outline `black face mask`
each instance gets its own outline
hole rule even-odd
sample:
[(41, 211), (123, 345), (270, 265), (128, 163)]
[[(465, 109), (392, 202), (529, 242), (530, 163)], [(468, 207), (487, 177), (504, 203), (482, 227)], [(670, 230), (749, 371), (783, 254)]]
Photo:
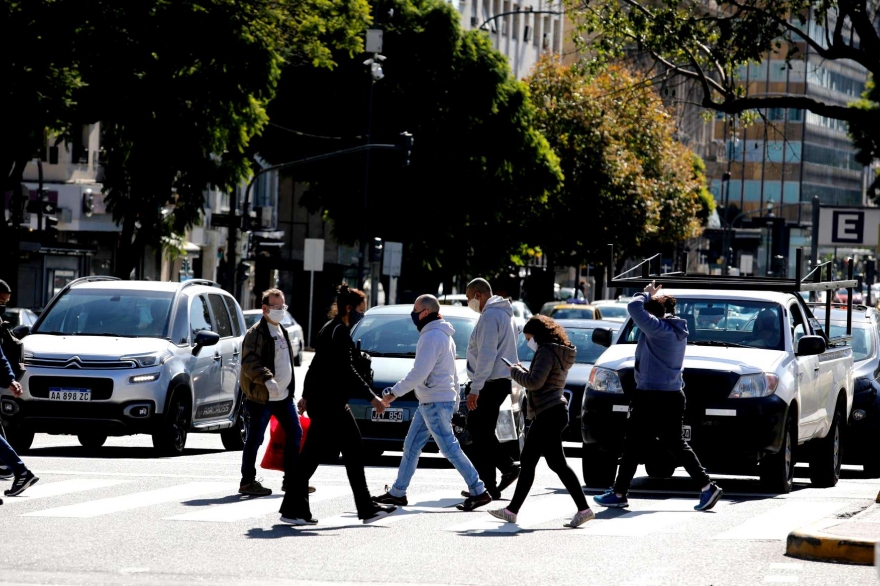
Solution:
[(353, 327), (364, 317), (364, 313), (354, 310), (349, 313), (349, 328)]
[(426, 316), (420, 320), (418, 317), (421, 312), (411, 312), (411, 318), (419, 332), (429, 323), (441, 319), (438, 313), (430, 313)]

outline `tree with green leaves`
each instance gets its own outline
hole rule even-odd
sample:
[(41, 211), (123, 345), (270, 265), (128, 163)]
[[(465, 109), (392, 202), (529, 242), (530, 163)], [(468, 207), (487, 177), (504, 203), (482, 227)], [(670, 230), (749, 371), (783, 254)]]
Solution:
[(562, 180), (556, 156), (534, 125), (538, 113), (529, 99), (527, 86), (513, 77), (505, 56), (494, 49), (485, 32), (461, 30), (459, 12), (442, 0), (380, 0), (374, 3), (375, 27), (383, 29), (384, 78), (372, 84), (364, 54), (349, 59), (338, 56), (339, 67), (333, 71), (288, 67), (282, 75), (278, 97), (270, 106), (271, 125), (257, 147), (261, 155), (275, 164), (364, 143), (370, 114), (372, 143), (393, 143), (404, 130), (415, 137), (410, 167), (403, 167), (398, 153), (372, 152), (366, 197), (364, 157), (341, 158), (292, 171), (294, 180), (311, 182), (304, 202), (332, 222), (334, 238), (350, 246), (365, 236), (405, 243), (402, 274), (409, 283), (418, 282), (425, 290), (463, 275), (489, 275), (512, 265), (535, 229), (535, 221)]
[(556, 58), (546, 58), (540, 62), (528, 81), (533, 100), (539, 105), (538, 126), (560, 158), (565, 180), (563, 189), (558, 192), (531, 234), (536, 244), (560, 265), (576, 266), (588, 262), (605, 264), (608, 244), (614, 244), (619, 267), (631, 255), (675, 250), (675, 246), (699, 234), (714, 206), (711, 195), (707, 191), (702, 161), (688, 149), (674, 139), (675, 127), (674, 121), (653, 89), (637, 83), (635, 74), (621, 66), (611, 66), (594, 75), (586, 75), (577, 69), (561, 65)]
[[(262, 132), (268, 120), (266, 108), (274, 96), (281, 69), (286, 63), (300, 63), (312, 67), (333, 67), (333, 51), (353, 52), (361, 48), (361, 33), (370, 18), (366, 0), (189, 0), (141, 0), (121, 2), (110, 0), (29, 0), (25, 2), (1, 1), (6, 10), (33, 21), (33, 42), (5, 55), (17, 87), (26, 87), (38, 55), (65, 54), (64, 61), (44, 74), (43, 84), (21, 98), (27, 113), (35, 109), (38, 114), (21, 122), (37, 135), (73, 124), (101, 122), (105, 197), (114, 218), (122, 227), (115, 274), (127, 279), (146, 246), (159, 246), (163, 236), (181, 233), (200, 220), (206, 188), (234, 189), (251, 174), (251, 141)], [(70, 42), (58, 46), (58, 39), (36, 34), (37, 27), (54, 22), (63, 23)], [(34, 142), (20, 144), (14, 158), (33, 156)], [(37, 93), (48, 89), (47, 97)]]
[[(569, 13), (577, 23), (583, 48), (589, 55), (589, 65), (598, 66), (635, 56), (649, 59), (659, 66), (659, 76), (679, 76), (694, 81), (699, 89), (699, 102), (703, 107), (728, 114), (747, 113), (766, 108), (803, 109), (825, 117), (847, 122), (859, 152), (857, 159), (865, 166), (880, 156), (880, 92), (872, 83), (859, 103), (844, 106), (827, 99), (823, 94), (781, 93), (748, 95), (737, 75), (738, 68), (776, 55), (790, 64), (809, 52), (828, 62), (856, 64), (864, 68), (876, 80), (880, 72), (880, 29), (877, 25), (880, 5), (876, 0), (568, 0)], [(873, 197), (880, 197), (879, 178), (873, 187)]]

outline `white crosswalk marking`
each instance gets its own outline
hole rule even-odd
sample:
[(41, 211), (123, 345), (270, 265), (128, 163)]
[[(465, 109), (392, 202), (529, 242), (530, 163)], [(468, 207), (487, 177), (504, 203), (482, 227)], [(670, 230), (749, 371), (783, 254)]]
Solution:
[(58, 496), (119, 485), (131, 482), (130, 480), (88, 479), (74, 479), (62, 481), (44, 483), (40, 482), (26, 490), (28, 491), (17, 497), (6, 497), (4, 503), (4, 507), (28, 502), (39, 499)]
[[(648, 535), (698, 515), (705, 515), (705, 513), (694, 510), (696, 499), (666, 499), (625, 513), (617, 517), (592, 521), (582, 526), (582, 530), (577, 532), (579, 535), (626, 536), (638, 537)], [(715, 510), (723, 508), (729, 503), (721, 501), (716, 505)]]
[(816, 521), (837, 511), (845, 505), (839, 502), (817, 501), (799, 501), (787, 502), (787, 503), (754, 517), (734, 528), (712, 537), (716, 539), (781, 540), (785, 540), (791, 531)]
[(82, 518), (90, 518), (153, 505), (182, 500), (205, 494), (233, 490), (229, 483), (209, 482), (193, 482), (180, 485), (154, 490), (129, 494), (121, 496), (102, 499), (28, 513), (24, 516)]
[(571, 497), (567, 494), (528, 498), (517, 516), (517, 523), (507, 523), (490, 515), (486, 511), (493, 508), (502, 508), (502, 503), (493, 503), (476, 510), (483, 514), (479, 517), (445, 528), (445, 530), (462, 533), (514, 533), (549, 522), (556, 519), (568, 521), (576, 511), (576, 507)]
[[(410, 519), (422, 513), (439, 513), (445, 510), (459, 512), (451, 507), (464, 501), (462, 496), (455, 496), (451, 491), (436, 491), (416, 496), (406, 507), (400, 507), (392, 514), (371, 523), (373, 525), (387, 526), (405, 519)], [(329, 527), (359, 525), (363, 523), (358, 517), (356, 513), (351, 512), (321, 520), (320, 525)]]
[[(271, 513), (277, 513), (284, 495), (280, 493), (265, 497), (243, 497), (241, 501), (227, 504), (203, 507), (191, 512), (164, 518), (167, 520), (229, 523), (262, 516)], [(351, 492), (349, 486), (321, 486), (319, 490), (309, 496), (310, 502), (314, 503), (342, 496)]]

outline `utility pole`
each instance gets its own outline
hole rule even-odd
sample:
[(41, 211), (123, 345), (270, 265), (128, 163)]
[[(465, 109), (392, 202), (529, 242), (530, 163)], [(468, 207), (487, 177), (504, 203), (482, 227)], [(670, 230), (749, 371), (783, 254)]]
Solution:
[(236, 252), (237, 244), (237, 235), (239, 227), (237, 209), (238, 205), (237, 200), (237, 196), (239, 187), (237, 185), (230, 193), (230, 212), (229, 225), (227, 229), (227, 249), (224, 256), (226, 263), (226, 269), (225, 280), (230, 293), (237, 298), (236, 291), (236, 270), (237, 256)]
[[(373, 55), (363, 62), (369, 67), (370, 82), (368, 93), (368, 112), (365, 139), (365, 145), (369, 145), (371, 141), (373, 97), (375, 82), (384, 78), (382, 63), (386, 58), (380, 54), (383, 47), (383, 31), (376, 29), (368, 29), (366, 37), (366, 52)], [(360, 244), (358, 270), (358, 287), (364, 289), (367, 280), (368, 234), (370, 152), (370, 151), (368, 148), (365, 154), (363, 197), (363, 207), (364, 215), (362, 223), (362, 233), (360, 239)]]

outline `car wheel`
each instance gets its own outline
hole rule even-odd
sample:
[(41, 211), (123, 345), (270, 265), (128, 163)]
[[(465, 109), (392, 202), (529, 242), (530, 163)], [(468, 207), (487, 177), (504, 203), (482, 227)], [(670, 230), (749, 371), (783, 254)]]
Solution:
[(646, 471), (648, 476), (654, 478), (660, 478), (665, 479), (673, 476), (674, 472), (677, 467), (674, 463), (662, 461), (652, 461), (645, 464)]
[(840, 421), (844, 418), (839, 404), (835, 409), (830, 430), (825, 438), (813, 440), (814, 447), (809, 464), (809, 475), (812, 484), (817, 487), (834, 487), (840, 478), (843, 444), (842, 440), (843, 436)]
[(794, 468), (795, 464), (794, 453), (794, 447), (797, 430), (793, 420), (793, 415), (788, 415), (783, 434), (783, 443), (778, 453), (764, 456), (759, 466), (760, 481), (764, 488), (770, 492), (782, 494), (790, 493), (793, 487)]
[(84, 448), (95, 449), (103, 446), (106, 441), (108, 436), (106, 434), (88, 433), (82, 433), (77, 436), (80, 443)]
[(248, 438), (250, 417), (242, 396), (239, 401), (234, 425), (230, 428), (224, 430), (220, 433), (222, 444), (227, 451), (242, 451)]
[(7, 441), (18, 454), (26, 454), (33, 444), (35, 432), (27, 430), (14, 428), (6, 430)]
[(190, 407), (185, 392), (177, 391), (173, 396), (167, 413), (157, 429), (153, 432), (152, 437), (154, 447), (161, 455), (170, 456), (178, 456), (183, 454), (187, 438), (189, 426)]
[(593, 444), (584, 444), (582, 452), (582, 469), (584, 484), (587, 488), (610, 488), (614, 482), (617, 470), (617, 458), (610, 454), (602, 450)]

